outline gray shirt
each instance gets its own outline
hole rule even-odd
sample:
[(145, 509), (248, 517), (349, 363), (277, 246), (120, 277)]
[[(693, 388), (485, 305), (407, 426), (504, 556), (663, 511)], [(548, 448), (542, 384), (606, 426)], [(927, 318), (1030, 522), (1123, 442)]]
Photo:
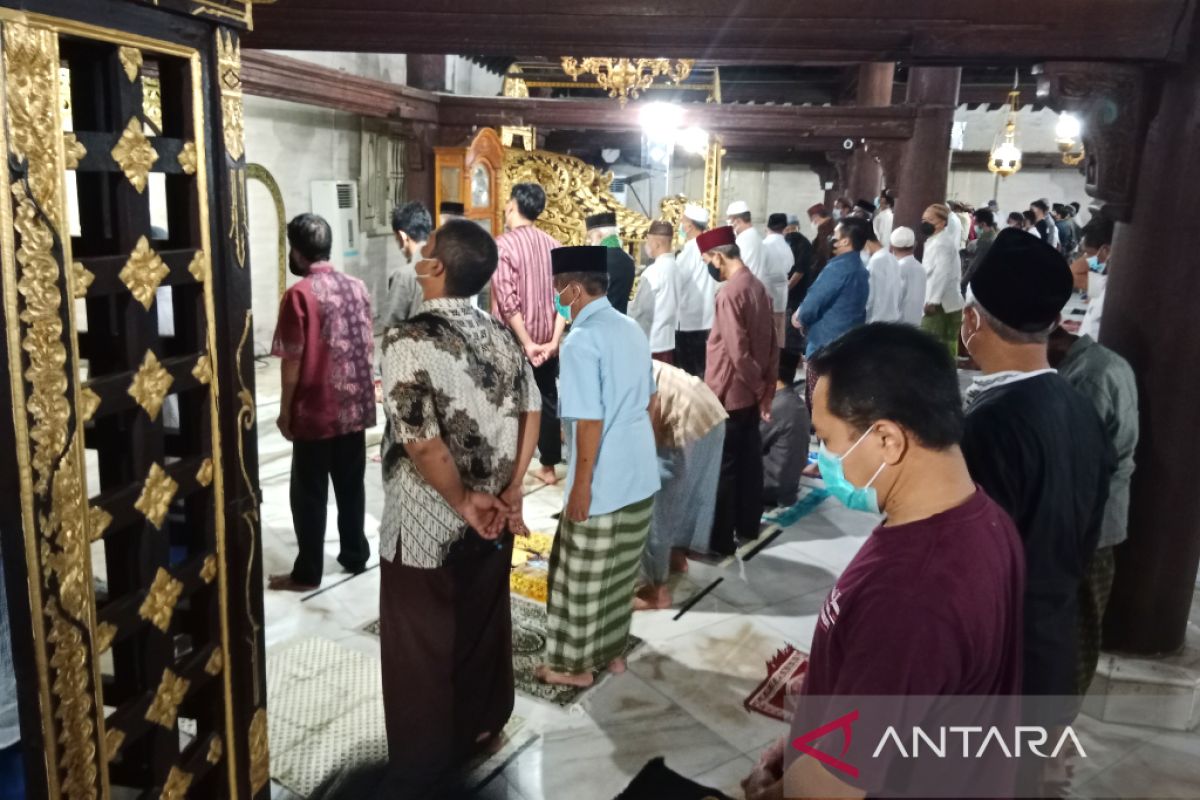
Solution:
[(407, 264), (400, 267), (389, 282), (387, 300), (382, 321), (385, 329), (393, 327), (415, 316), (424, 300), (423, 292), (412, 264)]
[(1060, 375), (1092, 402), (1103, 423), (1117, 456), (1117, 465), (1111, 479), (1098, 547), (1112, 547), (1126, 540), (1127, 533), (1130, 484), (1134, 466), (1134, 455), (1139, 436), (1138, 395), (1134, 373), (1127, 360), (1084, 334), (1073, 344), (1058, 369)]
[(809, 413), (801, 396), (794, 386), (777, 388), (771, 407), (771, 422), (760, 422), (764, 467), (764, 498), (769, 505), (790, 506), (797, 502), (800, 476), (808, 460), (810, 427)]

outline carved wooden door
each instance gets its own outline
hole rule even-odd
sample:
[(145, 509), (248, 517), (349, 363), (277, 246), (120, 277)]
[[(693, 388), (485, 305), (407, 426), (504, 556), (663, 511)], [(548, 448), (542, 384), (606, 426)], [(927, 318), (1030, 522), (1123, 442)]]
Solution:
[(0, 414), (0, 524), (30, 798), (151, 797), (246, 798), (266, 795), (268, 781), (258, 500), (238, 31), (249, 21), (249, 4), (232, 0), (68, 0), (24, 1), (16, 11), (0, 6), (0, 44), (3, 60), (0, 142), (8, 167), (0, 170), (0, 282), (4, 336), (0, 348), (12, 411)]

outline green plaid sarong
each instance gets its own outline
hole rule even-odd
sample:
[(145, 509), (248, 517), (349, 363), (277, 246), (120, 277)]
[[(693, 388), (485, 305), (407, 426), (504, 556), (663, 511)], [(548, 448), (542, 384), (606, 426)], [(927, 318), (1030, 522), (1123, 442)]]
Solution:
[(654, 502), (652, 497), (608, 514), (592, 517), (582, 524), (568, 521), (564, 511), (550, 557), (547, 610), (547, 663), (552, 670), (574, 674), (600, 670), (624, 653), (631, 624), (633, 595), (641, 557), (647, 540)]

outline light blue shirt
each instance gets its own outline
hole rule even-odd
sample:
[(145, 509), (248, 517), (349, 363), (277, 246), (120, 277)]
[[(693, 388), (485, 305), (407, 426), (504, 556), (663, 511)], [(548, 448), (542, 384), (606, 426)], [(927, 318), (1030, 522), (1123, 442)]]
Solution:
[(611, 513), (653, 496), (660, 487), (656, 447), (648, 409), (655, 388), (648, 340), (637, 323), (614, 309), (606, 298), (598, 298), (585, 307), (574, 320), (560, 350), (559, 415), (566, 428), (569, 468), (567, 483), (568, 496), (574, 481), (577, 460), (575, 429), (577, 420), (603, 420), (602, 436), (592, 481), (590, 515), (595, 516)]

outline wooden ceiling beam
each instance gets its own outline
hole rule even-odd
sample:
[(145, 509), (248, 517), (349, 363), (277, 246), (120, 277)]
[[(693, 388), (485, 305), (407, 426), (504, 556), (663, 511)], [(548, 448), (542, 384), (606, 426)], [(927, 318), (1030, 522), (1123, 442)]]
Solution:
[(289, 0), (254, 7), (255, 29), (246, 39), (247, 47), (370, 52), (441, 53), (542, 56), (589, 55), (679, 57), (751, 63), (848, 62), (895, 60), (926, 64), (1026, 63), (1041, 60), (1180, 61), (1186, 53), (1196, 0), (1063, 0), (998, 8), (987, 3), (947, 3), (942, 0), (864, 0), (849, 7), (843, 0), (759, 0), (735, 5), (739, 13), (731, 14), (728, 0), (610, 0), (602, 4), (513, 0), (501, 4), (485, 0), (341, 0), (333, 10), (326, 0)]

